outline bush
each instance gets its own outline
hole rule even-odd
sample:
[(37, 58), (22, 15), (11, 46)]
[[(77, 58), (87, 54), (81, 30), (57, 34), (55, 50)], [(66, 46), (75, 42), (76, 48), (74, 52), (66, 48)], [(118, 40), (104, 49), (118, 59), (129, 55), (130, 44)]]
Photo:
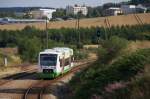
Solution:
[(111, 93), (106, 93), (108, 94), (104, 96), (104, 99), (111, 99), (109, 98), (114, 99), (149, 99), (150, 95), (150, 76), (146, 75), (144, 75), (139, 78), (132, 80), (132, 82), (127, 86), (123, 88), (118, 88), (120, 89), (115, 90)]
[(77, 60), (86, 59), (88, 56), (87, 52), (82, 50), (74, 50), (74, 59)]
[(78, 43), (77, 46), (78, 49), (83, 49), (83, 44), (82, 43)]
[[(77, 84), (73, 84), (77, 82), (71, 82), (72, 87), (75, 93), (75, 99), (90, 99), (91, 95), (93, 94), (104, 95), (105, 89), (105, 87), (109, 84), (113, 83), (114, 82), (127, 81), (131, 80), (131, 78), (135, 77), (135, 76), (138, 72), (142, 72), (145, 64), (146, 64), (150, 63), (150, 49), (144, 49), (137, 51), (128, 55), (122, 57), (112, 64), (107, 66), (107, 65), (101, 67), (104, 67), (100, 69), (99, 70), (100, 66), (96, 66), (96, 69), (94, 65), (94, 69), (87, 69), (89, 70), (83, 71), (85, 72), (80, 74), (82, 75), (78, 75), (78, 80)], [(91, 66), (92, 68), (93, 68), (93, 66)], [(74, 79), (73, 81), (75, 81)]]
[(126, 39), (120, 38), (116, 36), (114, 36), (109, 39), (110, 40), (103, 41), (101, 45), (102, 45), (102, 49), (101, 47), (98, 52), (99, 59), (101, 63), (105, 63), (104, 64), (109, 62), (120, 54), (121, 50), (127, 46), (128, 42)]
[(27, 39), (21, 39), (19, 45), (18, 44), (19, 48), (19, 53), (21, 54), (21, 58), (25, 61), (36, 62), (38, 57), (38, 53), (40, 52), (41, 48), (40, 44), (41, 46), (40, 42), (37, 41), (39, 41), (38, 38), (34, 37), (35, 38), (29, 39), (25, 38)]

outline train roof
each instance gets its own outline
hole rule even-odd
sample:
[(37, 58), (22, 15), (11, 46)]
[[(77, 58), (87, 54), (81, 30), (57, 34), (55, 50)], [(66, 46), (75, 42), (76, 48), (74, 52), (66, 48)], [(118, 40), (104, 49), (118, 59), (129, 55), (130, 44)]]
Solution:
[(45, 53), (54, 54), (69, 54), (73, 55), (73, 49), (65, 47), (56, 47), (51, 49), (46, 49), (43, 51), (39, 53), (42, 54), (47, 54)]

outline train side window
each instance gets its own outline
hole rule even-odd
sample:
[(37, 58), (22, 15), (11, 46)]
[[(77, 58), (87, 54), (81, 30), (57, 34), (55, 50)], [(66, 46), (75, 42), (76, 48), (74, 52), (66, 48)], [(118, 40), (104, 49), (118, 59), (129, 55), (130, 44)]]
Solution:
[(61, 58), (59, 61), (60, 61), (60, 67), (64, 66), (63, 65), (63, 62)]
[(65, 60), (65, 66), (69, 65), (70, 61), (69, 63), (69, 58)]
[(71, 56), (71, 62), (74, 62), (74, 58), (75, 57)]

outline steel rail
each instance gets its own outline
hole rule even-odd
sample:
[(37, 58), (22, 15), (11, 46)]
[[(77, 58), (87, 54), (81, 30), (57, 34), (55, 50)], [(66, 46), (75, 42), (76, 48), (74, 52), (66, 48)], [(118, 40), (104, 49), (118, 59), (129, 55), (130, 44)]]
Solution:
[(40, 90), (37, 94), (36, 94), (38, 98), (36, 99), (42, 99), (44, 92), (51, 84), (55, 83), (62, 78), (72, 73), (74, 73), (78, 71), (76, 70), (80, 70), (80, 69), (85, 67), (85, 66), (89, 65), (95, 61), (97, 60), (95, 59), (91, 60), (86, 60), (88, 61), (84, 62), (83, 63), (78, 65), (74, 67), (68, 72), (64, 74), (63, 74), (60, 76), (52, 80), (46, 81), (48, 82), (43, 83), (43, 80), (41, 80), (35, 84), (31, 85), (25, 92), (22, 99), (28, 99), (28, 95), (33, 93), (32, 92), (31, 90), (35, 88), (37, 88), (37, 86), (41, 85)]

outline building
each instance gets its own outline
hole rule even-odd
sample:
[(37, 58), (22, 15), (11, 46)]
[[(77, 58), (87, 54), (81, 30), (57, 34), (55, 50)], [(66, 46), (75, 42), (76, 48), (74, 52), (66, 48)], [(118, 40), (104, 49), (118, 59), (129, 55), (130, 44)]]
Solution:
[(15, 12), (14, 14), (18, 17), (22, 17), (26, 15), (26, 13), (24, 12)]
[(136, 6), (136, 12), (141, 13), (146, 13), (147, 9), (147, 8), (140, 4)]
[(72, 6), (67, 6), (66, 9), (66, 13), (67, 15), (71, 14), (76, 15), (80, 12), (82, 12), (80, 13), (86, 16), (88, 13), (88, 8), (84, 5), (82, 6), (76, 5)]
[(139, 5), (135, 6), (137, 5), (122, 5), (121, 8), (124, 14), (128, 14), (139, 13), (146, 13), (147, 10), (148, 9), (140, 4)]
[(52, 17), (53, 12), (56, 12), (56, 9), (49, 9), (39, 8), (41, 9), (34, 10), (30, 12), (30, 16), (31, 14), (32, 18), (41, 19), (45, 17), (46, 17), (50, 20)]
[(0, 18), (0, 25), (7, 24), (9, 24), (20, 23), (18, 24), (23, 23), (37, 23), (46, 22), (46, 20), (44, 19), (16, 19), (5, 17), (7, 18)]
[(120, 9), (122, 8), (111, 7), (109, 8), (105, 10), (104, 9), (103, 15), (106, 16), (115, 16), (123, 14), (122, 10)]
[(136, 6), (134, 5), (121, 5), (121, 8), (123, 12), (123, 14), (131, 14), (136, 13)]

